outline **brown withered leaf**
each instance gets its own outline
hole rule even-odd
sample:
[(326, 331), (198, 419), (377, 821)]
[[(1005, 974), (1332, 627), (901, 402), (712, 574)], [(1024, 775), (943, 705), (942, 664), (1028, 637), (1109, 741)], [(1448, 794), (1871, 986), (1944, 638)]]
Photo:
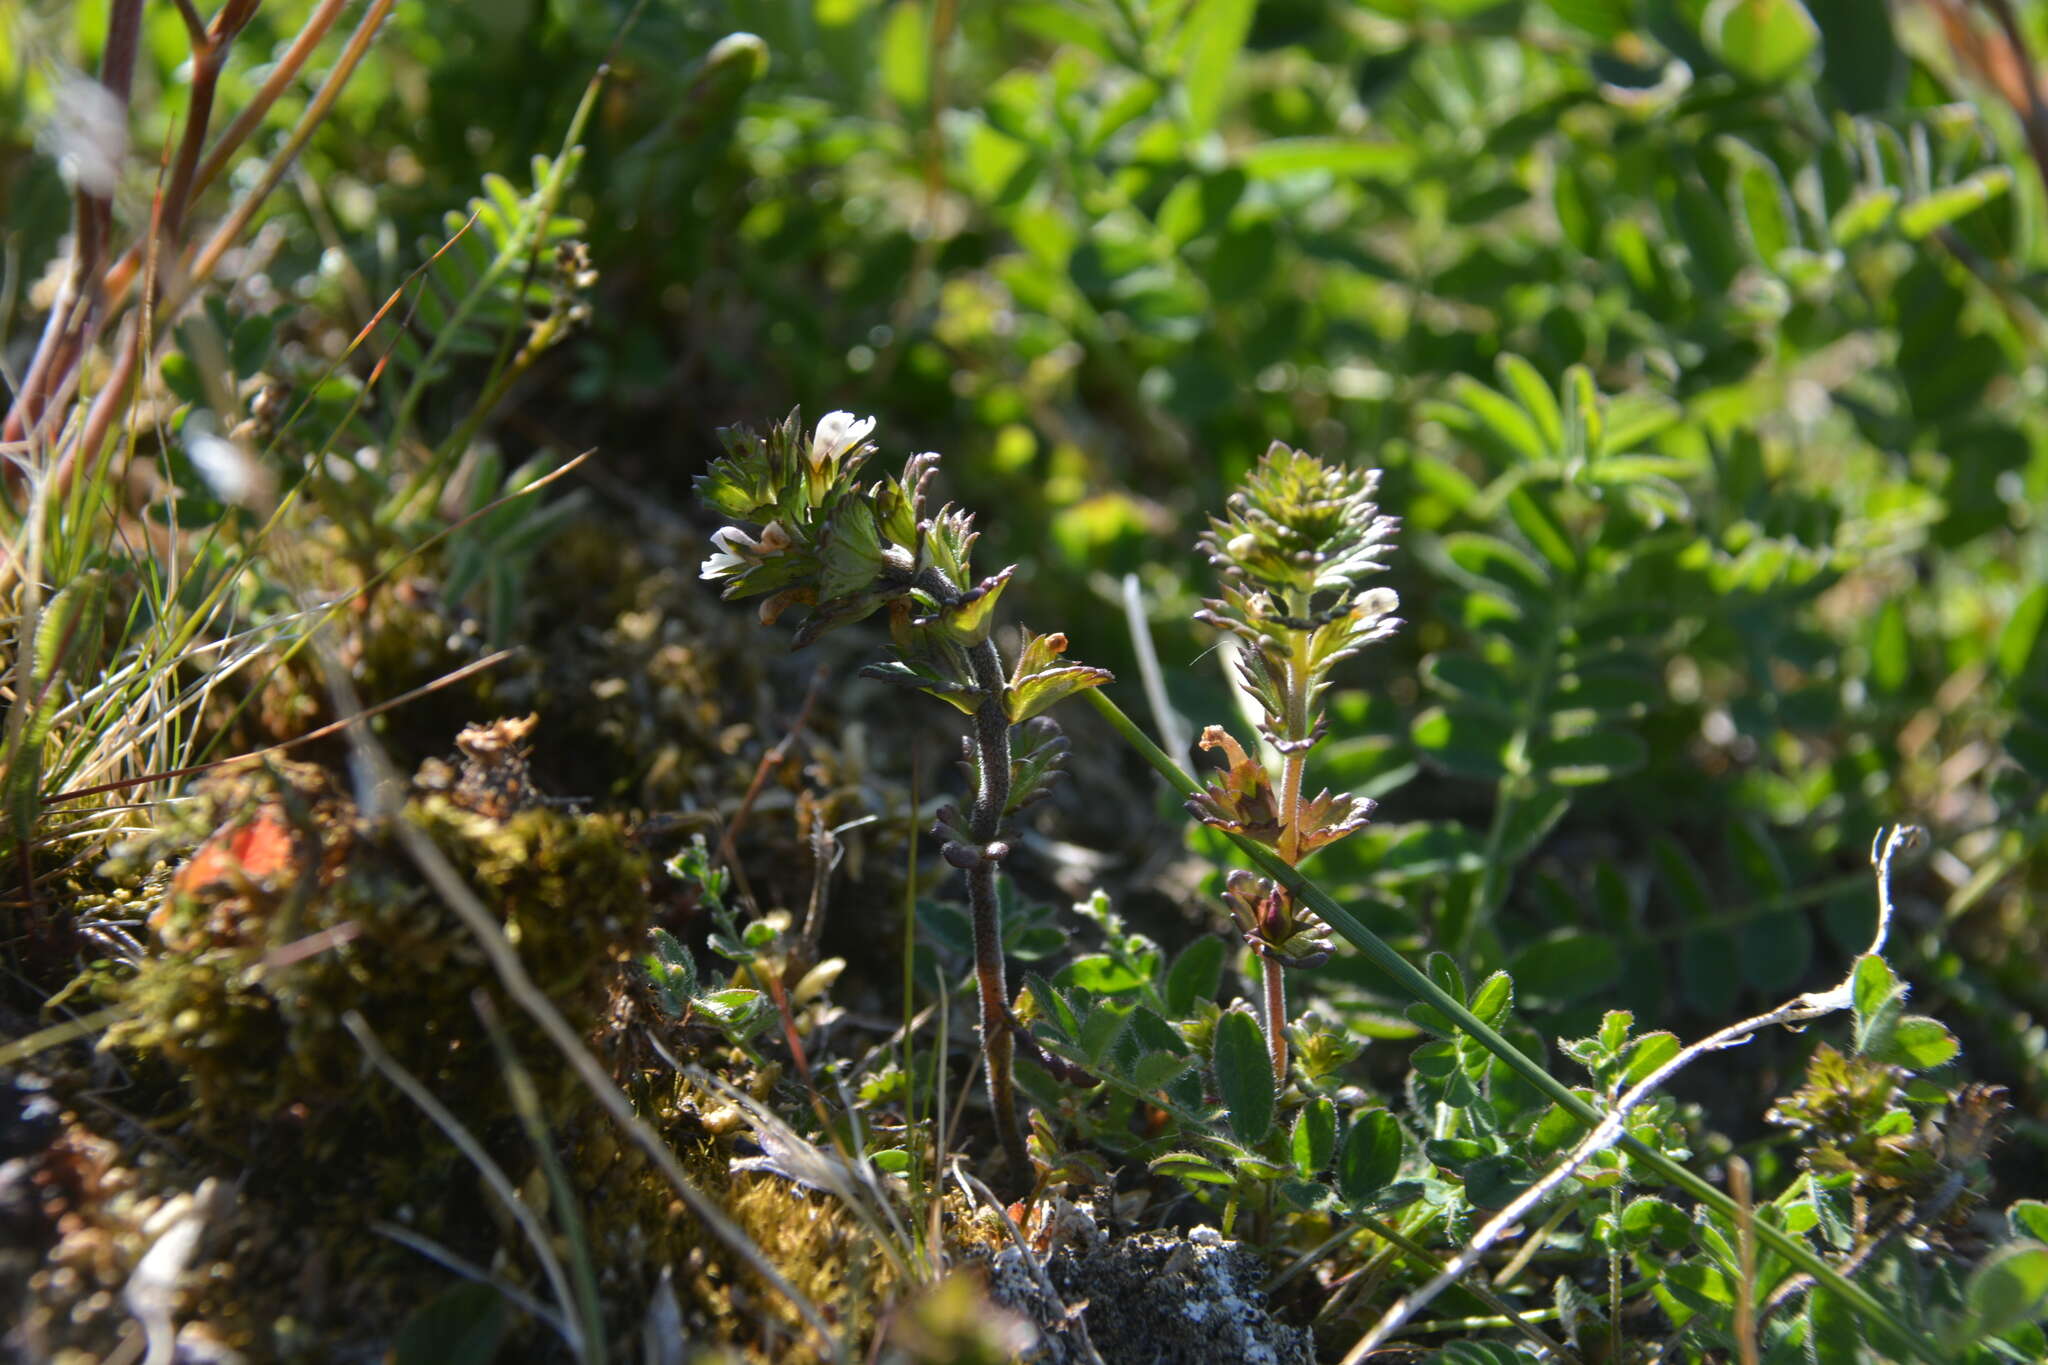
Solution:
[(1202, 823), (1276, 847), (1282, 826), (1277, 796), (1265, 767), (1248, 755), (1241, 744), (1220, 726), (1208, 726), (1201, 736), (1200, 747), (1205, 750), (1222, 750), (1227, 766), (1208, 775), (1203, 793), (1189, 798), (1185, 808)]
[(1376, 803), (1369, 799), (1325, 790), (1302, 803), (1298, 818), (1298, 849), (1303, 858), (1317, 849), (1336, 842), (1355, 832), (1367, 823)]

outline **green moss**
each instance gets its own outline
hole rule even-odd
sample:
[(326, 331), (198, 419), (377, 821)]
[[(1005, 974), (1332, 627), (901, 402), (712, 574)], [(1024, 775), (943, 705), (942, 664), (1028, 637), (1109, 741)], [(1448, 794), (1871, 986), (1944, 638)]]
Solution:
[[(189, 1086), (193, 1119), (207, 1133), (233, 1135), (290, 1107), (316, 1145), (362, 1137), (364, 1055), (341, 1020), (359, 1010), (394, 1056), (466, 1121), (487, 1122), (506, 1113), (505, 1089), (469, 995), (497, 984), (482, 950), (460, 919), (431, 893), (389, 833), (364, 820), (320, 778), (281, 769), (266, 783), (243, 772), (207, 785), (198, 804), (220, 817), (222, 828), (168, 885), (152, 921), (161, 945), (117, 991), (131, 1016), (108, 1033), (107, 1046), (157, 1056)], [(622, 979), (618, 967), (646, 933), (646, 863), (619, 817), (536, 808), (496, 822), (431, 797), (409, 803), (399, 817), (428, 832), (495, 916), (534, 979), (578, 1030), (593, 1030)], [(504, 1010), (522, 1056), (536, 1056), (548, 1047), (518, 1010)], [(418, 1132), (422, 1122), (410, 1109), (389, 1118), (393, 1131)], [(265, 862), (237, 871), (235, 857), (253, 851)]]

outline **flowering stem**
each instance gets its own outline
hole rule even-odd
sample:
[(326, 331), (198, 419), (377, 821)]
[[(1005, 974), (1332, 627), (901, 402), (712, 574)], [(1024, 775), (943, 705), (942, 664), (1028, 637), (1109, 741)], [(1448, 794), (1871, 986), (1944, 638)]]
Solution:
[(970, 820), (970, 832), (984, 855), (967, 873), (981, 1019), (981, 1034), (991, 1107), (996, 1127), (1016, 1183), (1028, 1181), (1031, 1167), (1016, 1109), (1012, 1063), (1014, 1043), (1009, 1008), (996, 885), (999, 828), (1010, 794), (1010, 728), (1003, 700), (1004, 682), (996, 646), (987, 640), (969, 655), (974, 678), (983, 695), (973, 719), (980, 780)]
[(1266, 1022), (1276, 1090), (1285, 1090), (1288, 1070), (1288, 1048), (1284, 1032), (1286, 1009), (1284, 969), (1279, 962), (1260, 956), (1266, 996)]
[[(1029, 1181), (1030, 1164), (1016, 1105), (1013, 1064), (1015, 1040), (1009, 1007), (996, 880), (998, 862), (1007, 851), (998, 838), (1011, 792), (1011, 735), (1004, 699), (1005, 682), (1000, 656), (993, 641), (987, 640), (967, 652), (972, 678), (982, 698), (971, 720), (979, 781), (969, 816), (969, 832), (979, 855), (965, 871), (971, 917), (982, 1048), (993, 1119), (1015, 1182)], [(944, 608), (960, 600), (962, 592), (943, 572), (929, 566), (915, 575), (914, 584)]]
[[(1301, 797), (1309, 742), (1313, 729), (1310, 707), (1310, 667), (1307, 632), (1293, 631), (1290, 655), (1284, 666), (1283, 683), (1286, 708), (1284, 727), (1288, 744), (1284, 750), (1279, 797), (1279, 856), (1291, 866), (1300, 863)], [(1287, 1081), (1288, 1049), (1283, 1029), (1286, 1016), (1284, 968), (1278, 961), (1261, 957), (1266, 999), (1266, 1022), (1276, 1088), (1284, 1089)], [(1289, 614), (1304, 616), (1310, 605), (1306, 594), (1289, 593)]]

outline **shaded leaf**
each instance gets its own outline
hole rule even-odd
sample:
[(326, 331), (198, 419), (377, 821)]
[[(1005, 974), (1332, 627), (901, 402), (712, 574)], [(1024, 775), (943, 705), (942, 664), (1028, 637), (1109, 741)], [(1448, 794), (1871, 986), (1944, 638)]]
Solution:
[(394, 1365), (487, 1365), (495, 1359), (511, 1324), (511, 1314), (501, 1294), (489, 1284), (461, 1283), (442, 1292), (413, 1313), (400, 1328), (391, 1348)]
[(1404, 1136), (1397, 1120), (1385, 1109), (1370, 1111), (1354, 1119), (1344, 1135), (1337, 1172), (1338, 1188), (1344, 1199), (1353, 1204), (1365, 1203), (1390, 1184), (1398, 1173), (1403, 1154)]
[(1274, 1074), (1264, 1035), (1257, 1019), (1240, 1008), (1227, 1013), (1218, 1021), (1212, 1058), (1217, 1085), (1225, 1105), (1230, 1128), (1240, 1141), (1257, 1144), (1272, 1128), (1275, 1104)]

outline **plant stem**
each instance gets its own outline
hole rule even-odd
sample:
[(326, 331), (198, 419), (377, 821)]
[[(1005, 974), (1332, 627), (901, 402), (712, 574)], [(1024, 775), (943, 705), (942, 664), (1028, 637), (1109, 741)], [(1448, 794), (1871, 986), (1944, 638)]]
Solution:
[(1259, 960), (1264, 975), (1267, 1032), (1274, 1073), (1276, 1091), (1284, 1091), (1287, 1082), (1288, 1062), (1288, 1048), (1284, 1033), (1286, 1006), (1284, 969), (1280, 963), (1261, 956)]
[[(991, 639), (967, 651), (970, 670), (981, 699), (972, 719), (972, 741), (976, 758), (977, 788), (969, 816), (969, 834), (979, 855), (965, 871), (972, 925), (982, 1047), (992, 1113), (1002, 1147), (1020, 1186), (1029, 1182), (1031, 1165), (1016, 1107), (1013, 1064), (1015, 1039), (1009, 1005), (996, 883), (997, 865), (1007, 851), (998, 838), (1011, 793), (1010, 723), (1004, 701), (1006, 685), (1000, 654)], [(912, 574), (906, 561), (895, 566), (896, 572), (943, 607), (957, 603), (963, 592), (941, 571), (931, 566)]]
[(970, 665), (982, 699), (972, 720), (979, 781), (968, 827), (983, 856), (966, 872), (973, 929), (977, 987), (980, 996), (981, 1034), (991, 1107), (999, 1138), (1013, 1171), (1012, 1182), (1029, 1182), (1031, 1167), (1016, 1109), (1013, 1073), (1013, 1045), (996, 883), (1000, 828), (1010, 795), (1011, 748), (1009, 719), (1003, 701), (1004, 684), (999, 653), (991, 640), (970, 651)]
[[(1290, 655), (1283, 667), (1286, 711), (1283, 719), (1287, 746), (1283, 751), (1279, 804), (1280, 834), (1279, 857), (1291, 867), (1301, 860), (1301, 795), (1309, 746), (1313, 743), (1314, 726), (1311, 714), (1311, 664), (1308, 654), (1308, 634), (1293, 630)], [(1266, 1019), (1276, 1090), (1285, 1090), (1288, 1071), (1288, 1048), (1284, 1032), (1286, 1014), (1284, 973), (1281, 963), (1261, 957), (1266, 997)], [(1298, 617), (1308, 614), (1310, 594), (1289, 592), (1288, 613)]]

